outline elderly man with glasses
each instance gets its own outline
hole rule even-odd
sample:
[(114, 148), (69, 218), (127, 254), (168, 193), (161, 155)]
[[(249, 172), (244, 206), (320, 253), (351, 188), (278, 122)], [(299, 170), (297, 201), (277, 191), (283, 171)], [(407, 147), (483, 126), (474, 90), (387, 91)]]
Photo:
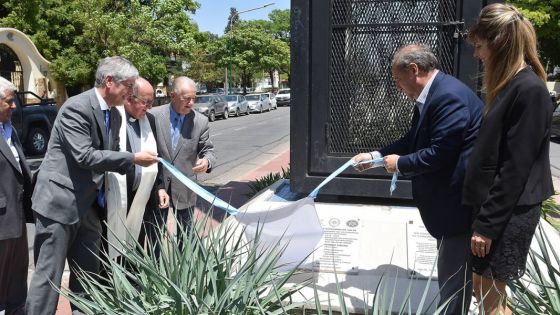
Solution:
[[(108, 198), (108, 225), (111, 230), (107, 235), (109, 244), (114, 244), (107, 249), (111, 258), (119, 255), (115, 247), (121, 245), (124, 239), (132, 246), (135, 238), (144, 245), (146, 233), (153, 245), (157, 245), (156, 238), (159, 235), (155, 226), (163, 224), (162, 220), (169, 206), (169, 197), (164, 188), (161, 176), (161, 165), (152, 165), (148, 167), (141, 167), (137, 165), (133, 168), (129, 169), (125, 175), (114, 173), (109, 174), (108, 181), (112, 191)], [(132, 93), (127, 96), (124, 102), (124, 106), (119, 108), (121, 115), (125, 120), (120, 129), (120, 150), (135, 153), (147, 150), (157, 153), (157, 140), (155, 117), (148, 111), (154, 103), (154, 90), (151, 84), (145, 79), (140, 77), (135, 82), (132, 88)]]
[(28, 252), (27, 247), (26, 220), (32, 220), (31, 207), (31, 179), (30, 170), (27, 163), (16, 130), (11, 126), (12, 113), (15, 108), (16, 88), (11, 82), (0, 76), (0, 168), (2, 172), (2, 181), (0, 181), (0, 314), (23, 314), (24, 307), (27, 294)]
[[(158, 139), (158, 151), (161, 157), (172, 163), (176, 168), (192, 179), (196, 179), (196, 174), (209, 172), (216, 161), (213, 144), (210, 140), (208, 121), (207, 117), (193, 110), (196, 94), (196, 83), (188, 77), (177, 77), (173, 83), (171, 95), (171, 103), (154, 108), (153, 113), (156, 118)], [(179, 181), (168, 171), (164, 168), (163, 173), (164, 185), (171, 198), (171, 205), (176, 212), (176, 217), (183, 227), (187, 229), (196, 204), (196, 195)]]

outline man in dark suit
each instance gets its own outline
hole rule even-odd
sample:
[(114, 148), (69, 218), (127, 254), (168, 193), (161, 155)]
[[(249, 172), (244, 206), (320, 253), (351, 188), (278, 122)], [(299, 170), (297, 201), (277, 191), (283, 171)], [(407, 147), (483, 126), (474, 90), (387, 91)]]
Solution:
[[(209, 138), (208, 118), (192, 109), (196, 98), (196, 86), (194, 81), (186, 77), (178, 77), (174, 80), (171, 95), (171, 103), (152, 109), (157, 122), (158, 150), (161, 157), (170, 162), (188, 177), (196, 180), (196, 174), (209, 172), (216, 162), (213, 145)], [(171, 206), (175, 209), (178, 220), (186, 229), (192, 216), (196, 202), (196, 195), (173, 176), (168, 170), (163, 169), (163, 178), (166, 189), (171, 198)]]
[[(143, 168), (137, 165), (126, 173), (127, 211), (127, 226), (129, 230), (125, 235), (139, 233), (138, 240), (143, 245), (146, 233), (154, 246), (158, 232), (156, 227), (165, 224), (162, 219), (166, 215), (169, 205), (169, 197), (165, 190), (161, 176), (162, 172), (161, 165), (158, 163), (159, 169), (154, 165), (147, 168)], [(155, 117), (147, 111), (152, 107), (154, 100), (154, 90), (151, 84), (145, 79), (140, 77), (136, 81), (132, 89), (132, 93), (125, 99), (123, 111), (127, 122), (120, 128), (124, 128), (121, 134), (126, 133), (125, 144), (126, 151), (134, 153), (141, 152), (143, 146), (148, 147), (152, 151), (157, 152), (157, 140)], [(143, 181), (148, 182), (143, 185)]]
[(71, 270), (69, 287), (74, 293), (83, 291), (76, 277), (75, 270), (79, 268), (96, 275), (99, 269), (99, 262), (96, 257), (100, 244), (101, 223), (100, 218), (100, 209), (105, 207), (105, 192), (103, 182), (107, 171), (125, 173), (135, 165), (148, 166), (157, 162), (157, 155), (148, 151), (138, 153), (118, 152), (119, 132), (121, 118), (115, 106), (122, 104), (138, 76), (138, 71), (129, 61), (121, 56), (102, 58), (97, 69), (94, 88), (68, 99), (61, 108), (53, 126), (47, 152), (41, 165), (32, 199), (34, 212), (36, 217), (35, 256), (35, 270), (31, 281), (26, 304), (26, 313), (31, 314), (55, 314), (59, 294), (51, 285), (60, 286), (66, 258)]
[[(437, 70), (439, 63), (428, 47), (421, 45), (410, 45), (402, 48), (395, 54), (392, 63), (392, 73), (398, 89), (402, 90), (410, 98), (416, 101), (411, 129), (399, 140), (378, 151), (358, 154), (353, 159), (357, 161), (364, 161), (383, 156), (385, 168), (390, 172), (397, 172), (412, 179), (412, 191), (414, 199), (428, 232), (436, 238), (439, 252), (438, 261), (438, 281), (440, 288), (440, 305), (451, 299), (445, 314), (464, 314), (463, 310), (470, 304), (471, 293), (470, 240), (471, 208), (461, 205), (462, 187), (466, 165), (479, 129), (483, 105), (479, 98), (466, 86), (458, 80)], [(374, 166), (366, 164), (356, 167), (361, 170)]]
[(2, 170), (2, 181), (0, 181), (0, 313), (4, 311), (8, 314), (23, 314), (27, 291), (28, 253), (27, 247), (26, 220), (32, 219), (31, 208), (31, 196), (32, 192), (30, 170), (28, 166), (16, 131), (12, 127), (11, 120), (12, 112), (15, 107), (16, 87), (9, 81), (0, 76), (0, 170)]

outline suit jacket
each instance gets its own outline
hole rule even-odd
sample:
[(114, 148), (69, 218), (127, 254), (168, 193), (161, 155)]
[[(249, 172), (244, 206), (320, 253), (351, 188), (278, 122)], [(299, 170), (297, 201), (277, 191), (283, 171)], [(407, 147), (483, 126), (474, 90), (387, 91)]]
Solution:
[(392, 154), (399, 154), (398, 167), (401, 174), (411, 177), (413, 197), (418, 207), (425, 226), (431, 235), (437, 238), (468, 233), (470, 229), (472, 208), (461, 204), (464, 173), (479, 129), (483, 105), (479, 98), (465, 85), (454, 77), (445, 74), (440, 71), (435, 75), (421, 114), (415, 109), (411, 128), (405, 136), (394, 143), (380, 150), (383, 155)]
[[(160, 189), (166, 189), (163, 185), (162, 174), (162, 167), (160, 163), (158, 166), (158, 174), (150, 195), (150, 199), (148, 201), (146, 205), (146, 211), (151, 211), (155, 209), (159, 209), (159, 200), (157, 191)], [(133, 191), (133, 187), (135, 176), (135, 168), (133, 167), (126, 172), (127, 190), (127, 211), (129, 210), (136, 193)], [(156, 130), (156, 125), (154, 116), (150, 113), (146, 113), (146, 117), (148, 120), (156, 142), (158, 144), (158, 140)], [(127, 146), (126, 151), (135, 153), (131, 149), (129, 136), (127, 131)]]
[(78, 222), (83, 214), (89, 210), (96, 200), (98, 190), (101, 186), (106, 171), (119, 172), (123, 174), (134, 166), (134, 155), (129, 152), (117, 152), (119, 143), (119, 130), (121, 123), (121, 117), (117, 108), (111, 108), (111, 119), (109, 136), (107, 135), (103, 115), (97, 98), (93, 88), (67, 100), (61, 108), (53, 126), (46, 154), (40, 168), (35, 189), (32, 196), (33, 210), (45, 217), (64, 224), (73, 224)]
[(20, 160), (19, 164), (21, 171), (18, 168), (17, 162), (8, 144), (3, 137), (0, 136), (0, 168), (2, 171), (2, 179), (0, 182), (0, 240), (4, 240), (21, 237), (24, 226), (24, 222), (28, 221), (32, 218), (31, 209), (31, 195), (32, 191), (31, 178), (31, 173), (22, 150), (15, 128), (12, 133), (12, 143), (16, 149)]
[(499, 93), (484, 117), (478, 138), (466, 174), (464, 190), (464, 203), (477, 207), (476, 218), (472, 226), (473, 230), (494, 240), (500, 236), (513, 213), (526, 207), (515, 207), (536, 205), (547, 199), (553, 192), (549, 155), (551, 119), (554, 108), (546, 87), (542, 81), (528, 66), (516, 75)]
[[(176, 152), (172, 150), (170, 127), (170, 104), (166, 104), (155, 108), (152, 111), (156, 119), (156, 126), (158, 138), (158, 152), (161, 157), (170, 162), (185, 175), (194, 180), (196, 177), (192, 169), (195, 165), (198, 157), (207, 159), (211, 167), (215, 165), (216, 161), (213, 145), (209, 138), (209, 129), (207, 117), (193, 110), (185, 116), (181, 132), (181, 136), (178, 142)], [(163, 179), (165, 188), (170, 196), (173, 206), (177, 209), (183, 209), (194, 206), (196, 202), (196, 195), (179, 181), (165, 168), (163, 171)], [(207, 172), (210, 172), (210, 167)]]

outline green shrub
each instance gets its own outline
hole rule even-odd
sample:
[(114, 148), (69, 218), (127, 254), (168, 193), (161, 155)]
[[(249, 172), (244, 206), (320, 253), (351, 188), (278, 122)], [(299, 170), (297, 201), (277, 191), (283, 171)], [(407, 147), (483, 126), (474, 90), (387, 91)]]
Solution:
[(560, 314), (560, 259), (554, 248), (552, 243), (545, 233), (540, 223), (535, 236), (539, 246), (537, 251), (531, 250), (528, 258), (526, 276), (508, 284), (512, 292), (511, 307), (514, 314)]
[(268, 187), (282, 178), (286, 179), (290, 179), (290, 167), (285, 168), (287, 169), (282, 168), (281, 172), (274, 173), (270, 173), (249, 183), (248, 185), (251, 191), (245, 194), (248, 198), (252, 198), (254, 196), (259, 192), (264, 189)]
[(260, 232), (250, 244), (243, 241), (243, 228), (234, 224), (223, 224), (203, 237), (205, 222), (190, 226), (190, 233), (183, 233), (182, 244), (162, 231), (159, 243), (162, 247), (162, 255), (157, 259), (151, 243), (145, 251), (138, 242), (135, 246), (126, 246), (122, 254), (125, 259), (127, 266), (114, 260), (105, 260), (106, 278), (80, 272), (79, 279), (85, 289), (85, 295), (77, 295), (68, 291), (60, 292), (86, 314), (286, 314), (290, 310), (300, 308), (303, 304), (291, 303), (290, 297), (309, 282), (287, 285), (287, 280), (295, 274), (295, 270), (280, 272), (275, 265), (284, 249), (276, 246), (264, 255), (256, 251)]

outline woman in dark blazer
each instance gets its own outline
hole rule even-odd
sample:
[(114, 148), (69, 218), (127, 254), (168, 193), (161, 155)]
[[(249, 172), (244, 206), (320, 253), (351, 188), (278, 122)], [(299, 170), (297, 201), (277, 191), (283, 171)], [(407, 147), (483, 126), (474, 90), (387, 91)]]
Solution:
[(535, 32), (530, 22), (513, 6), (504, 4), (493, 4), (483, 8), (477, 22), (470, 30), (469, 37), (475, 48), (475, 55), (484, 65), (484, 88), (487, 100), (481, 127), (465, 176), (463, 202), (474, 207), (473, 234), (471, 240), (473, 259), (473, 285), (475, 296), (482, 304), (486, 314), (512, 314), (507, 307), (505, 286), (507, 281), (520, 278), (523, 274), (531, 241), (540, 217), (541, 202), (553, 194), (549, 157), (549, 145), (551, 118), (553, 106), (545, 84), (545, 72), (537, 56)]

